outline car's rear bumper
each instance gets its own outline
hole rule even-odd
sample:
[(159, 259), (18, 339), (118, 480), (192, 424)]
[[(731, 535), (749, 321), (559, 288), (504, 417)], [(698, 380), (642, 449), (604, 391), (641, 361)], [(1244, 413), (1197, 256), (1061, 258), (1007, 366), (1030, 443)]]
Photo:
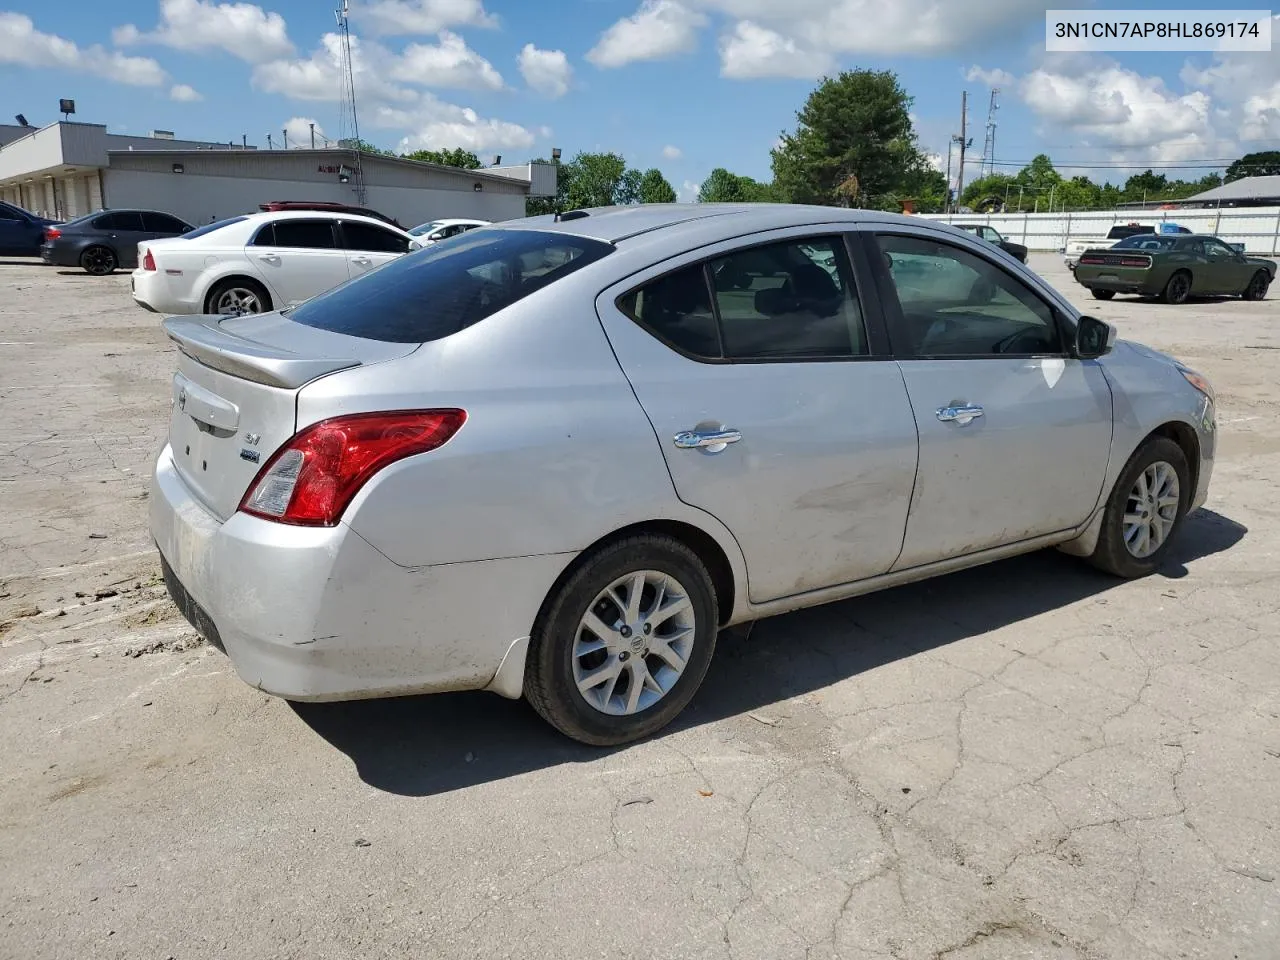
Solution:
[(156, 271), (148, 271), (139, 267), (132, 271), (130, 281), (131, 295), (138, 305), (152, 312), (168, 314), (196, 314), (200, 312), (194, 303), (176, 296), (167, 278)]
[(527, 557), (416, 568), (398, 567), (343, 523), (333, 528), (306, 528), (275, 523), (239, 513), (222, 522), (196, 499), (174, 465), (168, 445), (158, 457), (149, 498), (151, 532), (163, 559), (171, 594), (184, 613), (209, 642), (226, 651), (242, 680), (266, 692), (292, 700), (337, 700), (480, 688), (490, 684), (511, 645), (529, 634), (542, 601), (570, 558), (566, 556)]
[(1083, 266), (1077, 263), (1074, 269), (1075, 278), (1078, 283), (1092, 290), (1102, 290), (1120, 293), (1152, 295), (1159, 292), (1159, 287), (1153, 287), (1153, 280), (1146, 270), (1128, 270), (1121, 268), (1100, 268), (1089, 266)]

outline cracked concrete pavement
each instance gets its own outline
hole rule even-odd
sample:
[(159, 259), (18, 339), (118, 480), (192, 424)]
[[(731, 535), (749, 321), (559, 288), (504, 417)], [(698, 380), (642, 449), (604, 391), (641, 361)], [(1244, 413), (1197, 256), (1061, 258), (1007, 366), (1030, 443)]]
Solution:
[(126, 274), (100, 280), (28, 264), (0, 264), (0, 734), (5, 742), (0, 807), (0, 958), (191, 958), (594, 957), (849, 960), (1275, 959), (1280, 956), (1280, 589), (1280, 512), (1273, 493), (1280, 468), (1280, 304), (1091, 302), (1052, 256), (1033, 256), (1033, 266), (1125, 335), (1178, 355), (1211, 376), (1220, 393), (1221, 452), (1208, 505), (1190, 520), (1166, 569), (1142, 582), (1116, 583), (1057, 553), (1042, 554), (759, 623), (749, 635), (725, 637), (695, 705), (666, 735), (622, 751), (592, 751), (559, 738), (524, 705), (483, 694), (293, 707), (244, 686), (221, 654), (199, 644), (166, 599), (145, 528), (146, 471), (163, 438), (172, 355), (154, 317), (132, 306)]

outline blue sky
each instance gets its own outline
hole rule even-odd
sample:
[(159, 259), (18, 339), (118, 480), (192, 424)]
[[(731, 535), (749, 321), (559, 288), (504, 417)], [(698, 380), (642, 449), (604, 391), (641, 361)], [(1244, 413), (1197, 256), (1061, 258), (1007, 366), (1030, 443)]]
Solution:
[[(390, 148), (466, 146), (490, 160), (523, 161), (561, 147), (566, 157), (580, 150), (617, 150), (635, 167), (660, 167), (684, 197), (715, 166), (767, 180), (770, 148), (822, 73), (854, 67), (894, 69), (912, 96), (922, 146), (942, 156), (959, 123), (960, 91), (968, 89), (974, 155), (981, 153), (990, 87), (1002, 87), (996, 159), (1013, 165), (1043, 151), (1077, 171), (1122, 181), (1136, 166), (1167, 165), (1173, 175), (1202, 176), (1207, 162), (1259, 149), (1280, 149), (1280, 53), (1195, 53), (1045, 54), (1044, 9), (1062, 5), (1021, 0), (686, 0), (350, 0), (362, 136)], [(54, 121), (58, 96), (76, 99), (79, 119), (131, 134), (166, 128), (189, 138), (279, 142), (287, 125), (296, 144), (310, 120), (331, 137), (340, 135), (333, 7), (337, 0), (265, 0), (261, 4), (207, 0), (125, 0), (68, 8), (25, 1), (0, 9), (0, 89), (4, 118), (21, 111), (36, 125)], [(1092, 4), (1091, 8), (1156, 8), (1135, 1)], [(1160, 9), (1194, 9), (1209, 5), (1163, 1)]]

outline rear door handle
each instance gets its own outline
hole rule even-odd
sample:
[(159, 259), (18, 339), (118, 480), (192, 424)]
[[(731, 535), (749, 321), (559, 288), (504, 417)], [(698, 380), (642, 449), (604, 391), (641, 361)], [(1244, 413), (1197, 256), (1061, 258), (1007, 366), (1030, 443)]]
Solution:
[(984, 408), (979, 405), (963, 405), (961, 406), (950, 406), (939, 408), (936, 412), (937, 420), (944, 422), (955, 422), (962, 427), (975, 419), (984, 416)]
[(352, 257), (352, 262), (359, 265), (366, 266), (372, 263), (370, 258), (363, 256)]
[(698, 431), (694, 430), (679, 432), (673, 439), (675, 446), (682, 449), (706, 449), (710, 452), (718, 452), (729, 444), (738, 442), (742, 439), (742, 435), (739, 431), (727, 428), (716, 431)]
[(280, 263), (280, 258), (278, 255), (270, 254), (260, 255), (259, 259), (269, 263)]

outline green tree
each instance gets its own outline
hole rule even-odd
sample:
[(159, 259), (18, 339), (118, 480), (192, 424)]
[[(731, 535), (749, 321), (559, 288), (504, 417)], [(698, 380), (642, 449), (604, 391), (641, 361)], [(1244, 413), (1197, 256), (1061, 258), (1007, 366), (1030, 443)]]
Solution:
[(565, 168), (564, 174), (568, 179), (566, 190), (566, 209), (609, 206), (619, 203), (634, 202), (633, 195), (637, 187), (632, 179), (625, 177), (627, 170), (624, 158), (616, 153), (583, 153), (579, 152)]
[(774, 198), (772, 185), (761, 183), (750, 177), (734, 174), (723, 168), (715, 168), (699, 187), (698, 201), (705, 203), (718, 203), (771, 202)]
[(474, 152), (460, 148), (436, 150), (420, 150), (404, 155), (404, 159), (419, 161), (467, 169), (479, 169), (483, 165)]
[(1144, 199), (1163, 199), (1162, 195), (1169, 189), (1169, 182), (1166, 176), (1162, 174), (1157, 174), (1149, 169), (1142, 173), (1131, 176), (1126, 180), (1124, 187), (1124, 193), (1129, 200), (1140, 201)]
[(1025, 167), (1015, 175), (1015, 182), (1033, 194), (1044, 194), (1046, 199), (1053, 190), (1063, 182), (1063, 178), (1054, 167), (1050, 158), (1045, 154), (1039, 154)]
[(1250, 176), (1273, 176), (1280, 175), (1280, 150), (1271, 150), (1251, 153), (1247, 154), (1230, 164), (1226, 169), (1225, 182), (1230, 182)]
[(1198, 192), (1202, 192), (1223, 185), (1224, 180), (1222, 175), (1217, 173), (1212, 173), (1203, 177), (1194, 184)]
[(1102, 190), (1086, 176), (1077, 176), (1058, 185), (1054, 202), (1055, 208), (1067, 210), (1083, 210), (1096, 209), (1101, 205)]
[(639, 203), (674, 203), (677, 199), (676, 191), (657, 168), (651, 168), (643, 173), (639, 187)]
[[(894, 208), (929, 165), (919, 149), (909, 113), (913, 101), (891, 71), (859, 70), (846, 71), (833, 78), (826, 78), (808, 97), (804, 106), (797, 114), (798, 126), (792, 134), (783, 133), (780, 145), (772, 151), (773, 178), (779, 199), (793, 202)], [(859, 187), (855, 197), (837, 189), (854, 177)]]
[[(1007, 192), (1011, 190), (1012, 194), (1011, 202), (1016, 199), (1018, 193), (1016, 180), (1011, 174), (995, 173), (977, 178), (966, 184), (963, 195), (959, 198), (959, 205), (969, 207), (976, 210), (981, 208), (1004, 204)], [(994, 199), (998, 204), (989, 203)]]

